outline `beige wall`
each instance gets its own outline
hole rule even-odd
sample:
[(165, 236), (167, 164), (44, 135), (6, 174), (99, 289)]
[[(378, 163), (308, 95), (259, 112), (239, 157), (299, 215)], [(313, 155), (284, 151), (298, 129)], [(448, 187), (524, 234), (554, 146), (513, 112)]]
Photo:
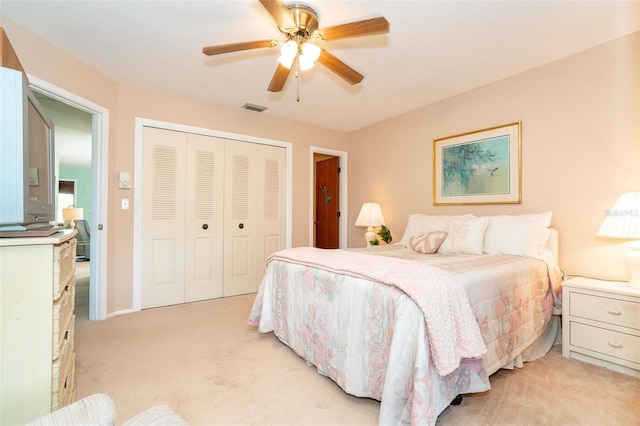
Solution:
[[(107, 228), (108, 251), (107, 256), (107, 313), (132, 309), (133, 267), (133, 218), (137, 207), (131, 190), (117, 189), (117, 176), (119, 171), (129, 171), (134, 173), (134, 125), (136, 117), (168, 122), (293, 143), (293, 183), (292, 246), (308, 245), (309, 231), (310, 145), (333, 150), (346, 151), (348, 134), (295, 122), (273, 118), (266, 115), (240, 109), (233, 109), (117, 83), (113, 81), (8, 20), (3, 19), (2, 24), (27, 73), (110, 110), (108, 183), (109, 189)], [(131, 198), (131, 210), (120, 210), (120, 198)]]
[[(510, 214), (551, 210), (554, 214), (553, 224), (561, 233), (561, 265), (566, 273), (626, 279), (623, 260), (624, 246), (594, 237), (606, 212), (621, 192), (640, 189), (640, 32), (553, 63), (420, 109), (349, 134), (278, 119), (239, 109), (233, 109), (117, 83), (11, 22), (4, 19), (2, 23), (27, 73), (110, 110), (107, 282), (108, 313), (130, 309), (132, 305), (133, 218), (136, 206), (134, 199), (130, 210), (119, 210), (119, 199), (132, 197), (132, 192), (117, 188), (117, 171), (134, 171), (134, 120), (139, 117), (289, 142), (293, 143), (293, 246), (307, 245), (309, 232), (309, 146), (315, 146), (349, 152), (349, 224), (353, 223), (364, 201), (380, 201), (388, 225), (397, 241), (401, 238), (408, 215), (415, 212), (440, 213)], [(523, 121), (523, 203), (519, 205), (433, 207), (432, 202), (432, 139), (507, 123)], [(363, 230), (349, 225), (349, 246), (363, 246)]]
[[(387, 224), (397, 242), (401, 239), (408, 215), (418, 212), (433, 214), (472, 213), (479, 215), (508, 214), (553, 211), (552, 225), (559, 230), (561, 267), (568, 274), (627, 280), (623, 256), (626, 245), (614, 240), (605, 240), (595, 237), (606, 212), (621, 192), (640, 189), (640, 32), (558, 61), (400, 116), (352, 133), (349, 142), (349, 223), (353, 223), (363, 201), (380, 202)], [(508, 123), (522, 121), (523, 196), (521, 205), (433, 206), (432, 184), (433, 139)], [(351, 246), (362, 246), (362, 229), (351, 226), (349, 240)], [(378, 165), (372, 173), (371, 163)]]

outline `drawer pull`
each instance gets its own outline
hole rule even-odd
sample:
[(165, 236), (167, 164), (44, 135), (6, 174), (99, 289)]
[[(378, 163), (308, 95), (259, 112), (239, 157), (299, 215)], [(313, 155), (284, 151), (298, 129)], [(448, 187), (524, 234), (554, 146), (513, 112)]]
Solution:
[(617, 308), (608, 308), (607, 311), (609, 314), (616, 315), (621, 315), (621, 311)]
[(609, 346), (610, 346), (614, 348), (621, 348), (622, 346), (622, 344), (620, 342), (616, 341), (610, 341), (608, 342)]

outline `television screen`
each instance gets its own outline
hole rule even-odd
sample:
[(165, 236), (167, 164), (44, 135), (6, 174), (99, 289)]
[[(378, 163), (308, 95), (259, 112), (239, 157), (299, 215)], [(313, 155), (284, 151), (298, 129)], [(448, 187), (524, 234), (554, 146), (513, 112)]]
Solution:
[(46, 115), (29, 87), (28, 80), (22, 72), (0, 66), (0, 231), (20, 231), (54, 226), (51, 222), (55, 220), (55, 157), (53, 123)]
[(51, 159), (53, 154), (50, 150), (51, 128), (41, 113), (36, 107), (31, 97), (29, 97), (28, 108), (28, 137), (29, 159), (28, 165), (29, 179), (29, 200), (47, 203), (53, 203), (53, 199), (54, 195), (52, 189), (54, 187), (49, 180), (51, 177)]

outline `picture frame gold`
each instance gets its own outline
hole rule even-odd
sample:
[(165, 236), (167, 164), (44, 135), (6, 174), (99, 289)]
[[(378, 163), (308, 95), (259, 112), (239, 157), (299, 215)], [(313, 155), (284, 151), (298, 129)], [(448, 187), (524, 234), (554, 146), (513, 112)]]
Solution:
[(522, 204), (522, 188), (521, 121), (433, 140), (433, 205), (498, 204)]

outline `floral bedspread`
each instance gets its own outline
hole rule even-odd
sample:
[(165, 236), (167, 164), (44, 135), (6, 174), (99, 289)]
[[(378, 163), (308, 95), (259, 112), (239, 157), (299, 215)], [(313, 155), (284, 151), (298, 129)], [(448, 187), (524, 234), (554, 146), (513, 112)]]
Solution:
[(419, 306), (399, 288), (367, 279), (307, 265), (274, 259), (269, 263), (248, 321), (263, 333), (271, 332), (303, 358), (317, 367), (318, 372), (331, 378), (349, 394), (381, 400), (379, 424), (435, 424), (437, 417), (458, 394), (485, 391), (490, 388), (489, 375), (522, 353), (546, 328), (553, 306), (549, 267), (545, 262), (516, 256), (489, 255), (475, 256), (456, 256), (424, 255), (414, 258), (414, 252), (395, 246), (384, 246), (382, 250), (368, 250), (368, 254), (407, 258), (431, 264), (454, 274), (463, 285), (488, 350), (484, 358), (464, 358), (453, 372), (441, 377), (434, 366), (424, 318)]
[(452, 273), (426, 264), (389, 256), (376, 257), (354, 251), (317, 249), (312, 247), (301, 247), (274, 253), (267, 261), (267, 265), (276, 260), (304, 265), (310, 267), (361, 278), (397, 287), (410, 297), (422, 311), (425, 320), (433, 364), (440, 375), (447, 375), (458, 367), (461, 358), (478, 358), (486, 354), (486, 347), (482, 339), (478, 324), (472, 312), (463, 287)]

